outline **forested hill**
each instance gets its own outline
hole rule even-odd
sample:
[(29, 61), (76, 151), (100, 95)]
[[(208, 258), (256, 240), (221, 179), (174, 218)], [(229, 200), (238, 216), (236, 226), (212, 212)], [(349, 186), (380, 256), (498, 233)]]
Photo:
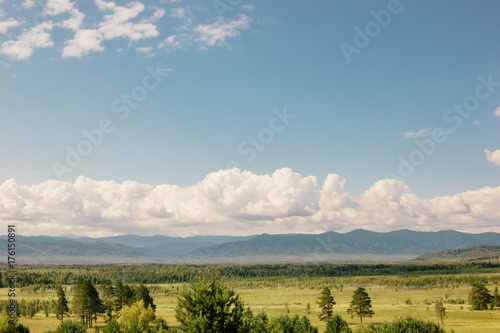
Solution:
[(444, 261), (448, 262), (457, 261), (465, 261), (492, 260), (499, 260), (500, 256), (500, 246), (495, 246), (480, 244), (478, 245), (464, 249), (455, 249), (445, 250), (434, 252), (428, 252), (421, 255), (414, 260), (421, 261)]
[[(142, 262), (173, 262), (177, 263), (198, 262), (240, 262), (327, 261), (375, 261), (412, 259), (427, 252), (441, 251), (447, 249), (464, 249), (480, 244), (500, 246), (500, 233), (471, 234), (454, 231), (422, 232), (402, 230), (385, 233), (373, 232), (359, 229), (348, 233), (327, 232), (319, 235), (303, 234), (258, 235), (241, 237), (233, 236), (200, 236), (183, 238), (162, 236), (142, 236), (130, 235), (101, 238), (75, 237), (77, 238), (40, 236), (28, 237), (18, 236), (16, 246), (18, 263), (119, 263)], [(5, 244), (6, 236), (0, 236), (1, 243)]]

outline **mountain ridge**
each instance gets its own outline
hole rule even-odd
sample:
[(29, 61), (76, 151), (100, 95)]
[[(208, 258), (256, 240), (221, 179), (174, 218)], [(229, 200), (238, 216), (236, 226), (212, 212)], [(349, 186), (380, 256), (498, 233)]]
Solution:
[[(27, 263), (76, 263), (85, 262), (106, 263), (149, 262), (154, 263), (229, 262), (314, 261), (331, 261), (354, 260), (382, 261), (407, 260), (413, 259), (425, 253), (453, 249), (464, 249), (480, 244), (486, 244), (492, 246), (500, 246), (500, 233), (492, 233), (470, 234), (452, 230), (436, 231), (415, 231), (404, 229), (387, 232), (377, 232), (361, 229), (357, 229), (346, 233), (330, 231), (319, 234), (267, 234), (244, 236), (208, 236), (174, 237), (159, 235), (152, 236), (126, 235), (96, 238), (84, 237), (17, 236), (17, 255)], [(0, 242), (6, 241), (6, 236), (0, 236)]]

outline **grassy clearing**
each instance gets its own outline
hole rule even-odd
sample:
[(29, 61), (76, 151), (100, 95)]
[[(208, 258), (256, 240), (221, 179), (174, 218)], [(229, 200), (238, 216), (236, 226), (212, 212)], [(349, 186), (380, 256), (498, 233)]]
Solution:
[[(450, 300), (467, 300), (470, 286), (463, 285), (446, 288), (435, 288), (424, 290), (388, 288), (380, 285), (365, 285), (366, 289), (372, 300), (373, 310), (376, 314), (371, 318), (365, 318), (364, 323), (391, 321), (398, 317), (404, 317), (410, 315), (415, 318), (439, 322), (434, 312), (434, 301), (443, 300), (447, 315), (444, 322), (445, 328), (449, 333), (453, 329), (456, 333), (467, 332), (482, 333), (500, 331), (500, 310), (470, 311), (469, 304), (450, 304)], [(318, 320), (319, 309), (316, 302), (320, 293), (320, 289), (325, 285), (340, 285), (338, 280), (324, 278), (320, 279), (299, 279), (285, 278), (276, 280), (271, 284), (267, 281), (255, 279), (250, 279), (226, 282), (235, 289), (245, 303), (249, 305), (255, 314), (264, 310), (271, 318), (288, 312), (291, 315), (307, 315), (313, 324), (323, 331), (326, 324)], [(165, 318), (170, 325), (176, 326), (175, 309), (177, 302), (177, 286), (181, 291), (185, 284), (169, 284), (167, 285), (149, 285), (153, 290), (155, 286), (171, 291), (167, 293), (159, 293), (152, 295), (157, 306), (157, 315)], [(334, 312), (339, 313), (354, 329), (359, 323), (358, 318), (350, 318), (347, 312), (356, 285), (344, 284), (342, 291), (331, 288), (335, 301)], [(52, 313), (48, 318), (42, 313), (38, 313), (31, 319), (22, 318), (20, 322), (30, 328), (32, 333), (42, 333), (50, 329), (55, 329), (59, 322)], [(51, 300), (56, 298), (55, 290), (42, 293), (28, 293), (20, 290), (17, 299), (33, 300), (38, 298), (42, 300)], [(7, 299), (7, 290), (0, 290), (0, 299)], [(71, 287), (67, 286), (67, 294), (71, 303)], [(496, 285), (491, 284), (487, 286), (491, 293)], [(307, 314), (307, 303), (311, 304), (311, 313)], [(73, 315), (72, 320), (78, 320)], [(489, 278), (493, 274), (486, 274)]]

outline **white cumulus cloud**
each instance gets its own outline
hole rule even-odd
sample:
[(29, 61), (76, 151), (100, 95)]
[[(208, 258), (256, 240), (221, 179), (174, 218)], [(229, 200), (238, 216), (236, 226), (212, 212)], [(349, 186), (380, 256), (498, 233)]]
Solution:
[(71, 1), (67, 0), (47, 0), (46, 6), (43, 11), (44, 14), (49, 15), (59, 15), (63, 13), (71, 11), (73, 8), (73, 4)]
[(145, 47), (136, 47), (135, 50), (139, 53), (145, 54), (148, 57), (152, 57), (156, 56), (156, 53), (152, 52), (154, 51), (153, 47), (149, 46)]
[(21, 60), (28, 59), (32, 54), (35, 48), (53, 47), (53, 42), (51, 39), (50, 32), (53, 27), (53, 23), (50, 21), (46, 21), (35, 26), (20, 35), (17, 40), (11, 40), (3, 42), (0, 48), (0, 53), (4, 54), (14, 59)]
[(150, 18), (149, 21), (152, 22), (156, 22), (160, 20), (165, 14), (166, 13), (164, 9), (162, 8), (157, 8), (153, 14)]
[(71, 17), (59, 23), (58, 22), (58, 26), (75, 31), (79, 30), (83, 24), (83, 19), (84, 21), (85, 16), (83, 13), (76, 9), (72, 9), (71, 12)]
[[(161, 8), (156, 5), (136, 0), (125, 2), (102, 0), (93, 0), (92, 12), (86, 12), (88, 6), (74, 0), (47, 0), (43, 1), (23, 0), (17, 10), (23, 8), (27, 10), (37, 7), (45, 22), (24, 30), (19, 36), (3, 42), (0, 46), (0, 54), (6, 55), (12, 59), (25, 60), (32, 56), (36, 48), (55, 46), (55, 50), (61, 51), (62, 58), (81, 57), (93, 52), (101, 52), (105, 50), (107, 40), (116, 39), (125, 39), (128, 43), (127, 47), (149, 57), (156, 56), (154, 52), (146, 50), (152, 47), (164, 49), (168, 52), (175, 51), (201, 50), (219, 46), (231, 48), (230, 40), (240, 35), (241, 31), (250, 29), (251, 17), (241, 14), (235, 19), (216, 17), (209, 18), (202, 24), (192, 24), (197, 20), (195, 13), (208, 8), (180, 4), (180, 1), (160, 1), (166, 8)], [(12, 18), (6, 18), (6, 12), (0, 7), (0, 34), (6, 34), (10, 28), (22, 26), (23, 22)], [(175, 25), (160, 39), (154, 40), (160, 36), (159, 23), (166, 14), (179, 20), (170, 21)], [(67, 29), (75, 33), (68, 38), (66, 34), (51, 34), (52, 27)], [(241, 8), (249, 12), (256, 10), (254, 5), (245, 5)], [(138, 46), (137, 41), (152, 40), (151, 44)], [(125, 48), (117, 46), (119, 52)]]
[(198, 25), (193, 29), (194, 35), (194, 41), (200, 44), (202, 48), (227, 45), (227, 39), (235, 37), (239, 35), (241, 30), (245, 30), (250, 28), (250, 23), (251, 19), (247, 16), (243, 14), (240, 14), (237, 20), (218, 19), (215, 23), (206, 25)]
[(425, 128), (415, 132), (410, 130), (406, 131), (405, 130), (404, 137), (408, 139), (422, 137), (431, 135), (433, 133), (434, 129), (433, 127), (429, 127)]
[(62, 58), (78, 57), (78, 58), (89, 53), (91, 51), (102, 51), (105, 49), (101, 44), (103, 38), (101, 34), (96, 30), (88, 29), (83, 29), (76, 32), (74, 38), (66, 42), (66, 44), (62, 51)]
[(178, 19), (183, 18), (185, 17), (186, 13), (184, 8), (176, 8), (172, 10), (171, 17), (178, 18)]
[(9, 19), (9, 20), (1, 22), (0, 23), (0, 33), (6, 33), (8, 29), (12, 27), (16, 27), (21, 25), (21, 22), (18, 21), (13, 19)]
[(114, 13), (104, 16), (104, 21), (99, 24), (99, 31), (105, 39), (122, 38), (127, 38), (131, 40), (136, 41), (146, 38), (155, 37), (160, 33), (157, 31), (156, 26), (149, 22), (132, 22), (131, 20), (137, 17), (145, 8), (144, 4), (137, 2), (131, 2), (126, 6), (128, 7), (118, 6), (113, 2), (107, 2), (98, 0), (96, 2), (101, 10), (110, 10)]
[(493, 151), (493, 152), (487, 149), (484, 150), (487, 160), (490, 162), (498, 166), (500, 166), (500, 150)]
[[(103, 20), (99, 23), (97, 28), (89, 29), (81, 29), (85, 15), (76, 9), (72, 8), (67, 9), (71, 14), (70, 18), (60, 23), (59, 26), (76, 31), (73, 39), (66, 41), (62, 53), (62, 58), (81, 57), (92, 51), (97, 52), (104, 51), (105, 47), (101, 44), (105, 39), (126, 38), (132, 41), (137, 41), (147, 38), (156, 37), (159, 33), (152, 22), (158, 21), (166, 12), (162, 9), (157, 8), (154, 12), (151, 17), (141, 20), (137, 19), (138, 15), (145, 10), (145, 6), (139, 2), (131, 2), (125, 6), (119, 6), (114, 2), (109, 2), (101, 0), (94, 0), (100, 11), (108, 12), (111, 11), (111, 14), (104, 15)], [(144, 52), (151, 47), (140, 47), (135, 49), (149, 56), (154, 56), (155, 54), (151, 52)]]
[(174, 35), (170, 35), (157, 45), (159, 48), (163, 48), (168, 51), (184, 50), (188, 50), (187, 49), (184, 45), (185, 45), (186, 39), (184, 35), (178, 36)]
[[(315, 176), (304, 177), (288, 168), (282, 168), (272, 173), (260, 175), (238, 169), (222, 170), (210, 174), (195, 185), (183, 187), (166, 184), (154, 186), (130, 181), (119, 183), (112, 181), (98, 181), (81, 176), (73, 183), (51, 180), (32, 186), (20, 186), (13, 178), (0, 185), (0, 220), (17, 223), (25, 235), (74, 233), (90, 236), (100, 236), (130, 233), (143, 234), (163, 234), (184, 236), (198, 234), (241, 234), (303, 232), (346, 231), (361, 228), (377, 231), (387, 231), (405, 228), (415, 230), (437, 230), (452, 229), (471, 232), (500, 231), (498, 224), (500, 217), (500, 187), (487, 187), (456, 194), (428, 199), (419, 197), (411, 192), (407, 184), (393, 179), (381, 179), (361, 194), (352, 196), (344, 191), (345, 180), (334, 174), (329, 174), (323, 184), (319, 184)], [(315, 191), (319, 185), (318, 198)]]
[(500, 107), (499, 107), (494, 111), (494, 115), (498, 118), (500, 119)]
[(35, 6), (36, 6), (36, 4), (34, 0), (25, 0), (22, 4), (21, 6), (28, 10)]

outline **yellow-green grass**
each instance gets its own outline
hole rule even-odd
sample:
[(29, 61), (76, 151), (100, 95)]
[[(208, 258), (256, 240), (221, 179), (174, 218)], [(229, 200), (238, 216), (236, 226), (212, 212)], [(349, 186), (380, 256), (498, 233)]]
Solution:
[[(434, 309), (434, 301), (443, 300), (448, 316), (444, 319), (445, 329), (449, 332), (453, 329), (456, 333), (467, 332), (482, 333), (500, 331), (500, 310), (471, 311), (467, 302), (470, 286), (462, 285), (456, 288), (434, 288), (425, 290), (388, 288), (381, 286), (364, 286), (372, 300), (373, 310), (376, 314), (371, 318), (364, 318), (363, 323), (376, 323), (386, 321), (392, 321), (399, 317), (411, 316), (420, 319), (438, 322)], [(251, 287), (241, 281), (228, 283), (255, 314), (263, 310), (272, 318), (287, 313), (287, 307), (290, 315), (307, 315), (311, 323), (319, 328), (321, 333), (324, 329), (325, 323), (318, 320), (319, 309), (316, 302), (320, 293), (320, 289), (328, 279), (312, 279), (315, 283), (306, 287), (296, 279), (286, 278), (275, 282), (273, 287), (263, 287), (269, 284), (259, 280), (244, 280), (254, 282)], [(359, 318), (352, 318), (346, 313), (356, 285), (345, 285), (342, 291), (331, 288), (335, 301), (334, 312), (340, 314), (354, 329), (359, 323)], [(177, 291), (174, 295), (156, 294), (152, 296), (157, 307), (156, 313), (173, 326), (177, 324), (175, 317), (175, 309), (177, 302)], [(59, 322), (52, 313), (48, 318), (42, 313), (38, 313), (31, 319), (21, 318), (20, 322), (28, 327), (32, 333), (42, 333), (56, 328)], [(55, 290), (44, 293), (28, 293), (18, 289), (17, 301), (25, 300), (49, 300), (56, 299)], [(178, 284), (173, 286), (169, 284), (160, 286), (176, 291), (178, 286), (180, 290), (186, 285)], [(460, 299), (466, 300), (466, 304), (449, 304), (450, 300)], [(7, 289), (2, 289), (0, 293), (0, 299), (7, 299)], [(71, 304), (71, 287), (67, 286), (67, 294)], [(306, 309), (308, 302), (312, 308), (309, 315)], [(494, 290), (495, 285), (487, 285), (490, 291)], [(77, 321), (77, 316), (72, 316), (68, 318)], [(103, 325), (103, 319), (99, 319), (98, 325)], [(411, 304), (405, 304), (407, 299), (411, 300)]]

